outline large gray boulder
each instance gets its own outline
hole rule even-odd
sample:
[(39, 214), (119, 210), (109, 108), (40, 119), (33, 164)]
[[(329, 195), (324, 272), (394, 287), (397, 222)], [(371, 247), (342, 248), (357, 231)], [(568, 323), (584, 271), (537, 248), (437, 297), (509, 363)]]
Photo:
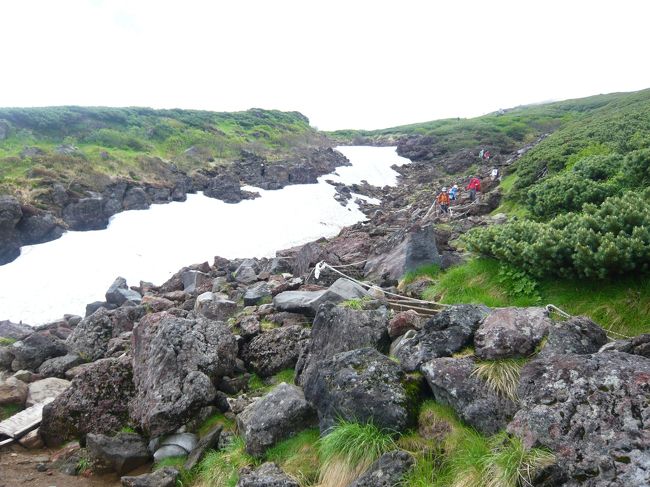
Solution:
[(298, 384), (305, 384), (319, 367), (321, 362), (333, 356), (338, 353), (368, 347), (374, 348), (384, 352), (388, 350), (389, 342), (387, 327), (388, 319), (388, 312), (386, 308), (382, 308), (375, 310), (356, 310), (329, 303), (322, 306), (315, 317), (311, 332), (311, 337), (299, 359), (296, 368), (296, 379)]
[(365, 472), (348, 487), (393, 487), (402, 485), (403, 478), (407, 472), (411, 469), (414, 463), (414, 459), (411, 454), (401, 450), (395, 450), (384, 454), (371, 465), (366, 472)]
[(435, 263), (441, 264), (441, 257), (437, 249), (434, 230), (432, 224), (421, 227), (415, 226), (403, 233), (402, 239), (393, 244), (389, 250), (384, 249), (377, 255), (371, 255), (366, 262), (363, 275), (373, 281), (390, 280), (398, 280), (408, 272), (424, 265)]
[(296, 312), (310, 316), (314, 316), (317, 312), (320, 306), (327, 301), (337, 303), (353, 299), (360, 299), (368, 295), (367, 291), (361, 286), (345, 278), (340, 278), (331, 285), (327, 290), (313, 291), (286, 291), (278, 294), (274, 297), (273, 302), (274, 307), (280, 311)]
[(301, 352), (306, 346), (310, 336), (310, 329), (295, 325), (276, 328), (258, 335), (245, 345), (241, 355), (248, 367), (262, 377), (267, 377), (288, 368), (294, 368)]
[(422, 365), (421, 369), (432, 391), (436, 402), (450, 406), (464, 422), (486, 435), (491, 435), (503, 429), (514, 415), (517, 410), (517, 405), (510, 399), (496, 392), (489, 387), (486, 382), (474, 374), (475, 364), (473, 358), (453, 358), (445, 357), (432, 360)]
[(221, 295), (210, 292), (205, 292), (197, 297), (194, 308), (196, 313), (208, 319), (218, 321), (225, 321), (237, 312), (237, 303), (225, 298)]
[(421, 330), (415, 332), (413, 338), (405, 337), (395, 348), (393, 352), (404, 370), (409, 371), (419, 370), (421, 365), (435, 358), (450, 356), (455, 353), (472, 344), (475, 332), (490, 311), (487, 307), (480, 305), (459, 305), (446, 308), (426, 322)]
[(42, 377), (53, 377), (64, 378), (66, 371), (85, 362), (78, 354), (66, 354), (66, 355), (49, 359), (42, 363), (39, 367), (37, 371)]
[(556, 452), (558, 465), (568, 478), (565, 486), (650, 486), (650, 360), (634, 355), (618, 352), (606, 352), (589, 355), (556, 355), (531, 362), (522, 369), (519, 391), (521, 407), (508, 427), (508, 431), (522, 438), (526, 446), (544, 446)]
[(246, 451), (253, 456), (259, 457), (263, 455), (266, 450), (281, 441), (313, 425), (316, 421), (315, 411), (305, 399), (303, 392), (298, 387), (284, 383), (281, 383), (265, 396), (249, 405), (246, 409), (237, 416), (238, 429), (246, 444)]
[(300, 484), (285, 473), (274, 463), (267, 462), (255, 469), (247, 468), (240, 470), (240, 477), (236, 487), (300, 487)]
[(62, 215), (64, 220), (72, 230), (77, 230), (81, 231), (90, 230), (96, 230), (106, 228), (109, 216), (104, 210), (104, 199), (96, 197), (83, 198), (69, 204), (63, 208)]
[(234, 277), (237, 282), (244, 284), (251, 284), (257, 281), (257, 277), (258, 267), (257, 262), (253, 259), (245, 259), (239, 266), (234, 273)]
[(139, 304), (143, 297), (137, 292), (132, 290), (128, 287), (126, 279), (122, 277), (117, 277), (105, 294), (106, 301), (117, 306), (121, 306), (124, 302), (129, 301)]
[(87, 451), (94, 464), (94, 470), (99, 472), (106, 471), (113, 471), (121, 475), (129, 472), (149, 461), (150, 456), (146, 441), (139, 434), (121, 432), (114, 436), (108, 436), (101, 434), (88, 434), (86, 438), (86, 445)]
[(71, 385), (52, 402), (46, 405), (43, 410), (43, 419), (40, 429), (40, 434), (48, 446), (57, 446), (70, 439), (84, 436), (88, 433), (101, 433), (110, 435), (118, 431), (128, 423), (128, 405), (134, 394), (131, 359), (125, 357), (120, 359), (103, 359), (86, 366), (83, 372), (73, 379)]
[(213, 382), (225, 375), (231, 375), (235, 369), (238, 347), (234, 336), (223, 323), (199, 317), (195, 319), (180, 318), (165, 312), (145, 316), (133, 330), (133, 369), (136, 394), (131, 405), (131, 414), (152, 437), (171, 432), (184, 424), (203, 407), (212, 403), (216, 393)]
[(411, 420), (412, 406), (402, 383), (403, 373), (400, 366), (373, 348), (365, 348), (340, 353), (320, 363), (318, 367), (304, 384), (305, 397), (317, 408), (321, 432), (326, 432), (341, 419), (363, 423), (371, 421), (377, 426), (399, 432), (405, 430)]
[(105, 357), (108, 350), (111, 339), (118, 337), (121, 333), (132, 330), (136, 323), (145, 315), (146, 311), (141, 305), (110, 310), (100, 308), (89, 316), (83, 319), (75, 328), (66, 341), (71, 351), (87, 361), (93, 361)]
[(42, 363), (51, 358), (66, 355), (67, 351), (65, 343), (55, 336), (46, 331), (35, 332), (22, 340), (15, 342), (11, 348), (11, 352), (14, 356), (14, 360), (12, 364), (12, 369), (16, 371), (25, 369), (30, 370), (36, 370)]
[(549, 327), (546, 342), (543, 348), (537, 355), (538, 358), (551, 356), (557, 354), (588, 354), (597, 352), (608, 340), (606, 333), (603, 329), (587, 317), (583, 316), (573, 317), (565, 321), (555, 322)]
[(243, 296), (244, 306), (253, 306), (259, 304), (262, 300), (271, 298), (271, 291), (268, 284), (265, 282), (258, 282), (247, 289)]
[(527, 357), (534, 353), (537, 347), (545, 336), (552, 325), (552, 321), (549, 317), (547, 309), (539, 307), (529, 308), (501, 308), (493, 310), (484, 320), (476, 332), (474, 340), (475, 348), (475, 353), (478, 358), (490, 360), (505, 358), (522, 357)]

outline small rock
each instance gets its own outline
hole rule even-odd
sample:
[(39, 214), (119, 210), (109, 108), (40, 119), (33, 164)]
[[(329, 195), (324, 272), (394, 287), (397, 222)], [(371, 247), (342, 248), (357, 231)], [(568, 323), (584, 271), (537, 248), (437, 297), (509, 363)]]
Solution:
[(155, 472), (138, 476), (125, 476), (121, 478), (122, 487), (176, 487), (176, 484), (179, 473), (177, 470), (170, 467), (162, 467), (164, 468), (155, 471)]

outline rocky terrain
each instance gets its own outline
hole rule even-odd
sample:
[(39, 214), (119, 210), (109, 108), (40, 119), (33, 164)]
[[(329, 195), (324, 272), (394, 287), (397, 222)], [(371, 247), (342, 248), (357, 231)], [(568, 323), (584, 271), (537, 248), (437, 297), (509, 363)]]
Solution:
[(254, 198), (257, 194), (241, 190), (241, 185), (250, 185), (266, 189), (279, 189), (292, 184), (315, 183), (318, 177), (331, 172), (337, 167), (348, 164), (345, 157), (330, 148), (314, 148), (295, 155), (294, 159), (270, 162), (265, 158), (246, 151), (242, 152), (241, 157), (230, 164), (200, 169), (191, 173), (178, 169), (176, 165), (153, 157), (150, 162), (164, 182), (156, 184), (144, 184), (128, 179), (113, 178), (101, 185), (93, 187), (64, 186), (61, 182), (54, 182), (45, 188), (39, 197), (39, 207), (24, 203), (15, 196), (0, 194), (0, 265), (12, 261), (19, 255), (21, 246), (41, 243), (59, 238), (66, 230), (94, 230), (106, 228), (110, 217), (122, 211), (147, 209), (151, 205), (185, 200), (187, 194), (203, 191), (205, 195), (230, 203), (236, 203), (244, 199)]
[[(396, 188), (375, 188), (365, 185), (337, 188), (341, 196), (355, 192), (382, 198), (380, 206), (364, 205), (367, 220), (342, 230), (337, 237), (278, 252), (274, 259), (215, 259), (183, 268), (160, 287), (144, 281), (130, 287), (118, 277), (100, 302), (88, 304), (85, 317), (73, 316), (37, 328), (6, 322), (0, 323), (1, 405), (19, 409), (44, 402), (41, 426), (19, 439), (13, 450), (31, 449), (44, 457), (37, 465), (0, 462), (1, 468), (37, 479), (30, 485), (50, 485), (47, 474), (89, 475), (90, 481), (109, 474), (126, 486), (172, 486), (184, 472), (193, 472), (211, 450), (224, 451), (240, 440), (251, 463), (239, 468), (237, 486), (312, 486), (265, 457), (272, 447), (313, 427), (326, 436), (341, 420), (373, 424), (399, 437), (415, 430), (421, 437), (417, 448), (393, 449), (355, 477), (349, 486), (394, 485), (417, 464), (419, 449), (433, 442), (445, 450), (451, 429), (442, 417), (430, 432), (418, 410), (426, 399), (450, 407), (461, 421), (484, 436), (500, 433), (553, 454), (553, 461), (530, 471), (520, 485), (553, 486), (640, 486), (650, 484), (650, 334), (612, 342), (598, 325), (584, 316), (559, 319), (544, 307), (492, 309), (481, 305), (434, 306), (426, 315), (400, 310), (392, 295), (405, 272), (433, 262), (446, 267), (464, 258), (454, 240), (472, 226), (498, 224), (504, 217), (487, 215), (499, 205), (501, 190), (487, 176), (491, 166), (477, 164), (477, 155), (467, 150), (431, 164), (423, 160), (398, 168), (402, 179)], [(239, 181), (270, 189), (295, 182), (310, 182), (332, 164), (341, 165), (340, 157), (326, 150), (299, 169), (267, 165), (252, 155), (230, 169), (229, 176), (204, 172), (191, 181), (179, 173), (178, 182), (160, 193), (122, 186), (95, 198), (84, 198), (61, 206), (61, 215), (83, 215), (78, 224), (86, 225), (105, 210), (152, 202), (156, 193), (163, 199), (181, 198), (191, 187), (238, 199)], [(446, 184), (470, 168), (483, 179), (483, 195), (474, 205), (463, 196), (450, 217), (444, 217), (428, 211), (438, 185)], [(483, 374), (486, 367), (517, 363), (517, 373), (507, 387)], [(20, 206), (5, 197), (2, 222), (14, 231), (26, 220)], [(313, 269), (322, 260), (353, 278), (378, 283), (370, 290), (328, 268)], [(533, 146), (495, 153), (505, 166)], [(141, 474), (168, 458), (182, 459), (180, 464)], [(18, 485), (21, 476), (4, 476), (0, 484)], [(415, 143), (404, 142), (399, 152), (413, 155)], [(399, 291), (418, 295), (416, 287)]]

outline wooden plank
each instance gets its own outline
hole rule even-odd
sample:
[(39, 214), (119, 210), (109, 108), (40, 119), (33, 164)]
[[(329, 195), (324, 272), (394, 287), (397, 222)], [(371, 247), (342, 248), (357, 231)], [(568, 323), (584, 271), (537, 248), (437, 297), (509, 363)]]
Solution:
[(15, 439), (36, 426), (42, 421), (42, 410), (45, 405), (54, 400), (53, 398), (49, 398), (44, 401), (19, 412), (4, 421), (0, 422), (0, 435), (3, 435)]

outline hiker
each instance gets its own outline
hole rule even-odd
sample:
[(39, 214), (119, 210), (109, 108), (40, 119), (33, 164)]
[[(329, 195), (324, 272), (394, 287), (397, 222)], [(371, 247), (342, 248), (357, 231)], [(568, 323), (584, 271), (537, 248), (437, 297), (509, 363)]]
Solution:
[(480, 187), (481, 185), (480, 180), (476, 177), (472, 177), (466, 189), (470, 191), (470, 201), (474, 201), (476, 197), (476, 191), (480, 191)]
[(484, 149), (481, 149), (479, 153), (479, 159), (483, 159), (484, 153)]
[(459, 189), (457, 184), (454, 184), (451, 189), (450, 188), (449, 195), (450, 201), (456, 201), (458, 192)]
[(492, 169), (491, 174), (491, 180), (494, 181), (498, 178), (498, 167), (497, 169), (496, 167)]
[(438, 195), (437, 200), (437, 201), (441, 208), (443, 213), (448, 215), (450, 200), (449, 194), (447, 192), (447, 188), (443, 187), (440, 194)]
[(484, 158), (487, 162), (490, 159), (491, 155), (490, 151), (488, 150), (489, 151), (485, 151), (484, 156)]

